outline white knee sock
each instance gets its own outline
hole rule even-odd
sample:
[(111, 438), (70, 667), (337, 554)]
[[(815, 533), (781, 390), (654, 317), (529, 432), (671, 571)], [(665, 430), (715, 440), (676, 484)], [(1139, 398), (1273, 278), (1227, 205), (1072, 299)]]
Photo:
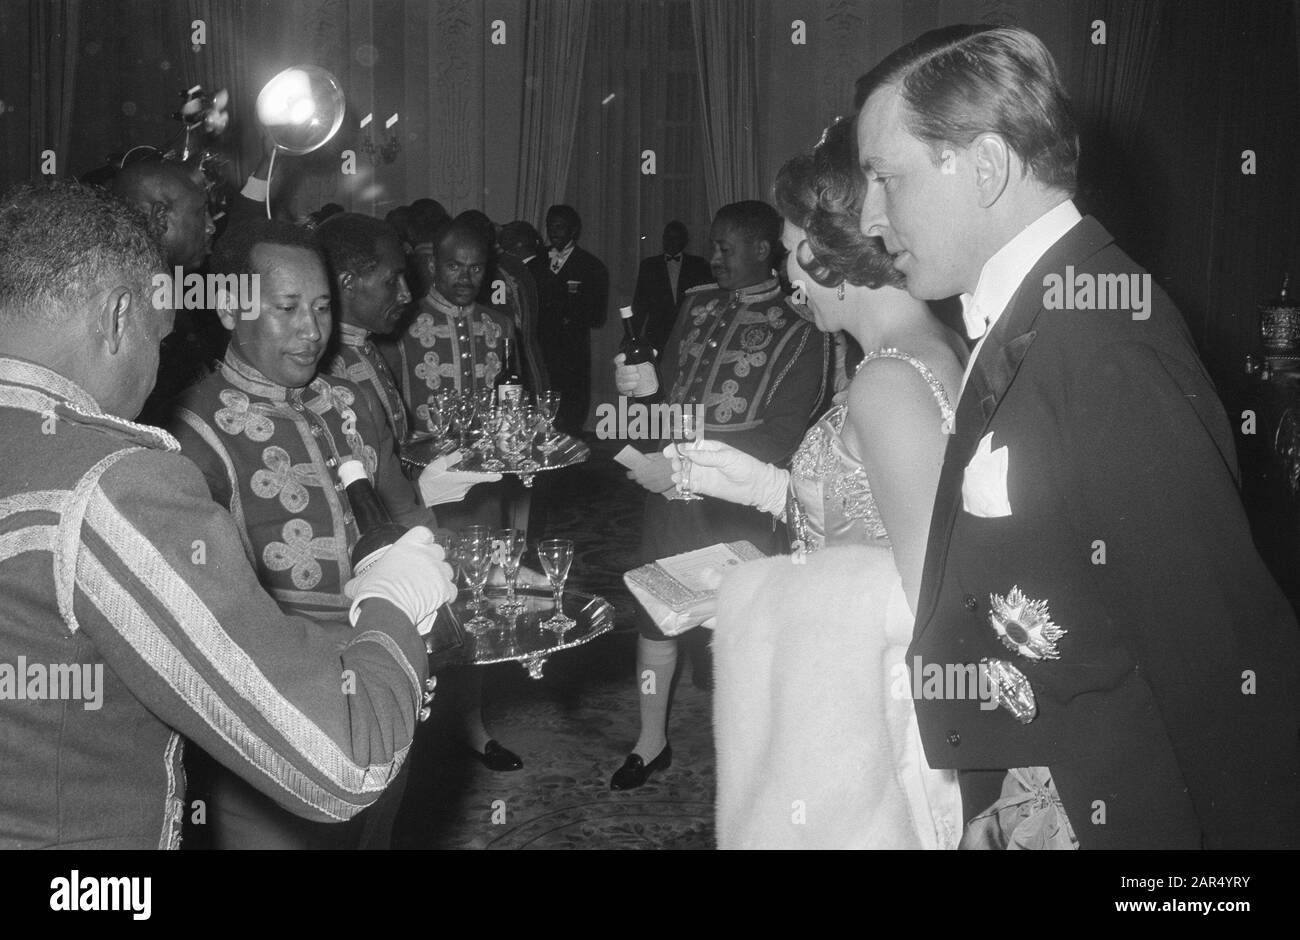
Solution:
[(647, 763), (655, 759), (667, 744), (666, 729), (670, 690), (678, 656), (678, 642), (675, 638), (667, 640), (651, 640), (639, 636), (637, 650), (637, 680), (641, 723), (640, 734), (634, 750)]

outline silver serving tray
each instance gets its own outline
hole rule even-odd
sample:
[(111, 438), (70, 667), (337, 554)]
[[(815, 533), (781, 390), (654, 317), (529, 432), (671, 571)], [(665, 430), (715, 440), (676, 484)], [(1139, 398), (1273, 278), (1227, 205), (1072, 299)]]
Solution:
[[(525, 486), (531, 486), (536, 473), (560, 469), (585, 462), (590, 456), (590, 449), (584, 442), (569, 435), (560, 435), (555, 449), (546, 454), (534, 445), (515, 466), (510, 466), (495, 446), (490, 452), (477, 448), (462, 448), (462, 460), (456, 465), (456, 469), (469, 471), (492, 472), (518, 476)], [(438, 457), (456, 449), (454, 441), (425, 434), (412, 437), (401, 448), (401, 461), (408, 469), (422, 470)]]
[(525, 610), (516, 615), (503, 615), (496, 607), (505, 597), (505, 587), (492, 587), (485, 590), (485, 599), (492, 605), (482, 615), (494, 622), (494, 628), (472, 635), (462, 626), (476, 615), (466, 607), (472, 599), (472, 592), (464, 590), (453, 604), (439, 612), (438, 617), (450, 617), (464, 636), (461, 648), (439, 651), (430, 658), (430, 668), (435, 671), (450, 665), (488, 665), (505, 662), (519, 662), (533, 679), (540, 679), (547, 659), (558, 652), (578, 647), (612, 630), (615, 620), (614, 607), (602, 597), (568, 589), (564, 594), (564, 612), (577, 623), (562, 634), (541, 625), (555, 614), (552, 594), (548, 588), (517, 588), (515, 596), (526, 604)]

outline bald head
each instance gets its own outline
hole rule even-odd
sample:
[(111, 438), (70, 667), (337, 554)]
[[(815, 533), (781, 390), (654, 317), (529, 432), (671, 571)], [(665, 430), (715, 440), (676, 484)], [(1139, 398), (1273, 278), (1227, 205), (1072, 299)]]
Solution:
[(205, 194), (186, 168), (174, 163), (158, 161), (128, 164), (113, 181), (114, 193), (137, 208), (145, 215), (150, 233), (163, 248), (168, 264), (189, 269), (199, 267), (207, 256), (215, 228), (207, 211)]

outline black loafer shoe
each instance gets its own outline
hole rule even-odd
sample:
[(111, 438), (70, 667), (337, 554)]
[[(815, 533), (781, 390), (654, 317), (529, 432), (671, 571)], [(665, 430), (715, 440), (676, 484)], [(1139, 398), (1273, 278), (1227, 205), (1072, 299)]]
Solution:
[(638, 788), (644, 784), (652, 772), (670, 767), (672, 760), (671, 745), (666, 745), (659, 755), (648, 764), (644, 762), (640, 755), (633, 753), (625, 761), (622, 767), (612, 776), (610, 790), (618, 791)]
[(522, 769), (523, 763), (520, 757), (493, 739), (487, 742), (482, 753), (476, 755), (482, 764), (494, 772), (507, 772)]

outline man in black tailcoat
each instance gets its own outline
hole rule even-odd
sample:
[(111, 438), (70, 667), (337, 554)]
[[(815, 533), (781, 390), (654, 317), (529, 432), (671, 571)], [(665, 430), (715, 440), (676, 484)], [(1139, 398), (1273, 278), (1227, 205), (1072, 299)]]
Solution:
[(709, 283), (712, 279), (709, 263), (705, 258), (685, 253), (690, 237), (683, 222), (672, 220), (665, 227), (662, 239), (662, 252), (641, 260), (632, 303), (634, 331), (657, 351), (661, 360), (679, 308), (687, 291), (693, 287)]
[(1037, 37), (1016, 28), (954, 27), (926, 34), (893, 54), (859, 81), (858, 145), (868, 184), (861, 230), (882, 237), (914, 297), (930, 299), (962, 294), (973, 351), (936, 495), (909, 665), (922, 677), (970, 669), (986, 681), (978, 696), (958, 693), (956, 683), (914, 681), (915, 712), (931, 766), (958, 769), (967, 824), (962, 847), (1207, 848), (1297, 846), (1299, 657), (1295, 616), (1255, 551), (1237, 490), (1237, 465), (1231, 428), (1177, 308), (1093, 217), (1081, 218), (1073, 203), (1079, 142), (1055, 64)]
[(546, 236), (551, 247), (548, 254), (535, 257), (528, 265), (536, 277), (541, 311), (539, 329), (542, 351), (552, 388), (561, 393), (558, 424), (565, 431), (576, 434), (581, 430), (588, 411), (591, 369), (591, 331), (604, 325), (607, 313), (609, 278), (605, 264), (577, 244), (581, 231), (581, 218), (570, 205), (554, 205), (547, 211)]

